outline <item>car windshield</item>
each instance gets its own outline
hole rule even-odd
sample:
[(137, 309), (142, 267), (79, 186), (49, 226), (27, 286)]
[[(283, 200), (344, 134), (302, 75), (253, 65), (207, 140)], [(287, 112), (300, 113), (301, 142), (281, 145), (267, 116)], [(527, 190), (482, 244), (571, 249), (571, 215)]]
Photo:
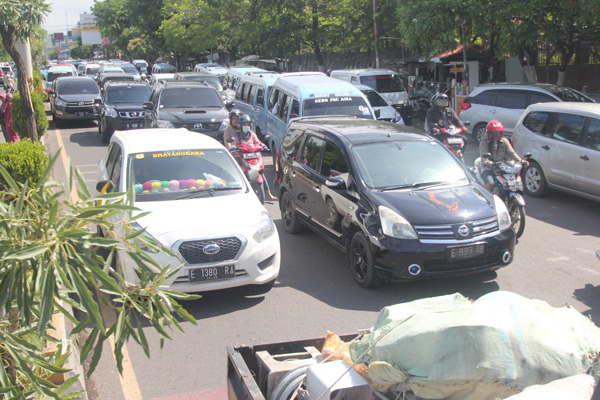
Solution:
[(151, 92), (150, 88), (146, 86), (131, 86), (129, 87), (112, 87), (108, 89), (107, 98), (107, 102), (111, 104), (126, 103), (142, 103), (148, 101), (150, 96)]
[(60, 95), (90, 94), (99, 94), (99, 89), (95, 82), (87, 78), (84, 80), (70, 80), (72, 79), (64, 80), (58, 80), (57, 91)]
[(381, 107), (388, 106), (388, 104), (376, 91), (372, 90), (367, 90), (363, 91), (372, 107)]
[(361, 118), (373, 119), (373, 118), (370, 110), (364, 98), (362, 97), (347, 95), (319, 95), (314, 98), (308, 99), (303, 102), (303, 116), (343, 115), (354, 116)]
[(450, 184), (467, 179), (465, 171), (458, 161), (437, 141), (414, 140), (410, 141), (382, 142), (356, 146), (352, 147), (352, 153), (357, 165), (362, 180), (368, 188), (376, 190), (386, 190), (423, 187), (434, 184), (446, 183)]
[(53, 82), (56, 78), (60, 77), (69, 76), (73, 76), (73, 73), (70, 71), (57, 71), (55, 72), (48, 72), (47, 81), (48, 82)]
[(172, 200), (180, 198), (192, 198), (195, 191), (199, 194), (207, 189), (231, 193), (246, 186), (238, 166), (225, 149), (184, 149), (178, 150), (129, 154), (128, 163), (127, 185), (132, 186), (136, 194), (136, 201), (157, 201)]
[(86, 68), (86, 75), (97, 75), (98, 71), (98, 68), (88, 68), (90, 67)]
[(222, 103), (220, 97), (214, 89), (205, 87), (183, 87), (179, 88), (173, 87), (163, 90), (160, 99), (159, 108), (189, 108), (212, 107), (222, 108)]
[(549, 90), (563, 101), (574, 102), (594, 102), (594, 100), (572, 89), (564, 87), (556, 87)]
[(133, 75), (138, 74), (138, 71), (135, 66), (131, 65), (121, 65), (120, 68), (125, 72)]
[(386, 93), (404, 91), (405, 89), (403, 84), (398, 75), (394, 74), (388, 75), (382, 75), (360, 76), (360, 83), (368, 86), (380, 93)]
[(176, 73), (177, 71), (175, 67), (170, 65), (160, 65), (160, 73)]

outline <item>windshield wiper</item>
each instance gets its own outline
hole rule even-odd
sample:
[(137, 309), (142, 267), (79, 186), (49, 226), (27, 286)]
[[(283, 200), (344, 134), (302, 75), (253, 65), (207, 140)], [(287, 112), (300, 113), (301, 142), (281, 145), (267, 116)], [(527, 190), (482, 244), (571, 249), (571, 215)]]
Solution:
[(417, 182), (417, 183), (401, 185), (385, 187), (386, 188), (381, 189), (381, 191), (397, 190), (402, 189), (410, 188), (412, 190), (419, 188), (419, 189), (437, 186), (450, 183), (452, 183), (448, 181), (439, 181), (435, 182)]
[(238, 190), (243, 189), (239, 186), (222, 186), (222, 187), (202, 189), (187, 193), (184, 194), (175, 198), (177, 200), (182, 199), (195, 198), (199, 198), (204, 197), (208, 195), (214, 195), (215, 191), (219, 191)]

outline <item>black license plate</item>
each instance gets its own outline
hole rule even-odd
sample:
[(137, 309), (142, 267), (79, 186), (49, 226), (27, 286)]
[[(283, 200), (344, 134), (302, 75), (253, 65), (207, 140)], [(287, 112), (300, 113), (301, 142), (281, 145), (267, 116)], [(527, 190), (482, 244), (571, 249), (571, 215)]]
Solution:
[(205, 268), (191, 269), (189, 272), (189, 279), (190, 283), (197, 282), (203, 282), (220, 280), (229, 279), (235, 277), (235, 266), (230, 265), (228, 266), (204, 267)]
[(141, 123), (139, 124), (127, 124), (127, 128), (130, 129), (142, 128), (142, 124)]
[(474, 258), (485, 254), (485, 243), (479, 243), (477, 244), (467, 245), (448, 248), (448, 260), (458, 260)]

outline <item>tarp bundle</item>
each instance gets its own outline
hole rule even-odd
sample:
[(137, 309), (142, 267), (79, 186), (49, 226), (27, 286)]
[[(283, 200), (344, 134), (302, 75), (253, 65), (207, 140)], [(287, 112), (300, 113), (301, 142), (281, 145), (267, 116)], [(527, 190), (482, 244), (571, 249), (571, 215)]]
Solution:
[(487, 294), (473, 302), (459, 294), (435, 297), (387, 307), (381, 311), (372, 333), (351, 344), (350, 353), (354, 361), (368, 363), (368, 375), (374, 387), (380, 390), (411, 391), (419, 397), (427, 399), (478, 400), (504, 398), (520, 392), (527, 386), (548, 383), (555, 380), (583, 373), (598, 375), (596, 357), (600, 349), (600, 330), (587, 318), (571, 307), (554, 308), (539, 300), (531, 300), (513, 293), (500, 291)]

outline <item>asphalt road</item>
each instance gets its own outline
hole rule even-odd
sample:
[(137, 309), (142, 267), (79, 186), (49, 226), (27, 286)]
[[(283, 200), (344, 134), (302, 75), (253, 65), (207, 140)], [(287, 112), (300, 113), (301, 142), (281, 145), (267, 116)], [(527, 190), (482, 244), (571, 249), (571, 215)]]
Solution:
[[(119, 379), (108, 343), (97, 370), (87, 383), (89, 399), (181, 399), (224, 398), (226, 381), (226, 346), (322, 337), (329, 331), (351, 333), (373, 325), (381, 308), (388, 305), (457, 292), (474, 299), (493, 291), (512, 291), (527, 297), (541, 299), (558, 308), (568, 303), (600, 325), (600, 263), (594, 252), (600, 249), (600, 204), (572, 196), (554, 192), (542, 199), (526, 197), (527, 223), (525, 233), (517, 245), (514, 263), (498, 271), (497, 277), (482, 275), (452, 279), (419, 281), (411, 283), (391, 283), (375, 290), (365, 290), (355, 284), (346, 264), (345, 256), (312, 233), (289, 236), (283, 229), (277, 203), (265, 204), (279, 230), (282, 254), (281, 274), (273, 290), (264, 296), (246, 297), (234, 289), (205, 294), (201, 299), (184, 304), (186, 308), (198, 321), (198, 326), (184, 322), (185, 334), (175, 333), (172, 341), (167, 341), (161, 351), (156, 335), (151, 327), (144, 328), (151, 344), (151, 358), (147, 359), (142, 350), (134, 342), (127, 344), (126, 367), (128, 374)], [(90, 190), (94, 190), (98, 160), (105, 156), (106, 146), (101, 143), (95, 123), (70, 125), (57, 131), (51, 126), (46, 135), (46, 143), (52, 153), (63, 147), (74, 165), (82, 171)], [(472, 144), (466, 148), (466, 164), (472, 164), (478, 149)], [(65, 168), (61, 158), (54, 172), (56, 178), (65, 179)], [(272, 179), (273, 169), (269, 164), (266, 174)]]

